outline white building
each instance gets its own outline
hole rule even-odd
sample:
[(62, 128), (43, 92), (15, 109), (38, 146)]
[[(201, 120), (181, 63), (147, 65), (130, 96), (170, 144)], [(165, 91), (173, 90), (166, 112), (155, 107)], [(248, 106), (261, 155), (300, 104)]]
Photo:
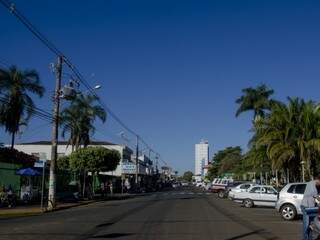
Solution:
[[(123, 169), (127, 163), (131, 161), (131, 156), (133, 152), (131, 149), (124, 145), (120, 145), (104, 141), (92, 141), (89, 146), (96, 146), (105, 147), (105, 148), (118, 151), (120, 153), (121, 159), (119, 164), (115, 170), (111, 172), (105, 172), (102, 174), (120, 177), (124, 173)], [(17, 144), (13, 147), (18, 150), (41, 158), (46, 158), (40, 160), (51, 160), (51, 141), (38, 141), (36, 142), (30, 142)], [(58, 156), (63, 156), (71, 154), (72, 150), (70, 145), (65, 141), (59, 141), (57, 150)]]
[(209, 161), (209, 148), (208, 141), (202, 140), (201, 141), (199, 144), (195, 144), (195, 172), (194, 172), (196, 179), (203, 179), (204, 177), (207, 173), (207, 169), (203, 168), (208, 165)]

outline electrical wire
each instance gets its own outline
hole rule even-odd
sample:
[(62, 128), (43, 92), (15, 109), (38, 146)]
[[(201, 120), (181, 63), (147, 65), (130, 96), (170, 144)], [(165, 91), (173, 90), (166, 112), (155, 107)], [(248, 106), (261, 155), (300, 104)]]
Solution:
[[(144, 145), (158, 156), (161, 155), (158, 153), (149, 146), (143, 138), (125, 124), (99, 97), (96, 93), (94, 87), (93, 89), (80, 72), (76, 67), (65, 55), (62, 51), (61, 51), (45, 36), (15, 7), (15, 5), (7, 0), (0, 0), (0, 3), (6, 8), (39, 40), (52, 52), (57, 56), (63, 58), (63, 62), (67, 65), (76, 77), (82, 84), (90, 93), (92, 95), (96, 97), (101, 105), (118, 124), (124, 128), (124, 129), (138, 138), (138, 141), (142, 142)], [(161, 161), (166, 165), (168, 164), (164, 160), (160, 158)]]
[[(39, 108), (32, 106), (26, 104), (25, 107), (29, 110), (31, 110), (33, 115), (35, 115), (39, 118), (46, 121), (52, 122), (53, 120), (53, 118), (51, 114), (49, 114), (45, 111)], [(0, 97), (0, 102), (3, 103), (8, 104), (10, 103), (6, 98)]]

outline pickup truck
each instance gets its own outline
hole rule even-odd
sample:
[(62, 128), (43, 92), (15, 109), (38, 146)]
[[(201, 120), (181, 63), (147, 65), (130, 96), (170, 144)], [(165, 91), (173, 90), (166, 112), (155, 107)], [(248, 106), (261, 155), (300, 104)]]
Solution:
[(212, 183), (211, 190), (211, 192), (216, 193), (218, 193), (218, 195), (221, 199), (222, 198), (225, 196), (225, 191), (229, 184), (233, 182), (233, 179), (217, 178), (215, 178)]

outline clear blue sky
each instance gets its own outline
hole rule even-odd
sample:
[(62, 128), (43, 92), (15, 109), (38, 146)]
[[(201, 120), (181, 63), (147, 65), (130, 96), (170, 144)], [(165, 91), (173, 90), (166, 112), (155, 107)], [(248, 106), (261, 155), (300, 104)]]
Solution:
[[(274, 89), (276, 98), (283, 100), (288, 96), (297, 96), (319, 101), (320, 90), (320, 27), (320, 1), (212, 1), (163, 0), (155, 1), (102, 1), (41, 1), (33, 0), (27, 1), (17, 0), (16, 5), (40, 30), (71, 58), (92, 85), (99, 83), (104, 86), (99, 92), (103, 99), (119, 116), (128, 125), (135, 130), (160, 153), (164, 159), (181, 172), (185, 170), (194, 168), (194, 145), (202, 138), (208, 139), (211, 147), (210, 154), (226, 146), (239, 145), (245, 148), (249, 138), (250, 121), (252, 114), (244, 114), (238, 118), (234, 116), (236, 109), (235, 100), (240, 94), (242, 88), (264, 83)], [(1, 31), (0, 60), (24, 68), (36, 68), (40, 73), (42, 81), (47, 89), (46, 97), (37, 102), (38, 106), (50, 111), (51, 105), (48, 97), (53, 91), (53, 77), (49, 70), (49, 63), (54, 61), (54, 56), (43, 46), (12, 16), (0, 6), (0, 23)], [(51, 131), (47, 123), (34, 119), (18, 141), (49, 139)], [(110, 117), (105, 125), (97, 124), (97, 129), (94, 139), (120, 141), (116, 134), (122, 130)], [(0, 141), (9, 142), (9, 138), (2, 130)], [(135, 140), (128, 134), (131, 146)]]

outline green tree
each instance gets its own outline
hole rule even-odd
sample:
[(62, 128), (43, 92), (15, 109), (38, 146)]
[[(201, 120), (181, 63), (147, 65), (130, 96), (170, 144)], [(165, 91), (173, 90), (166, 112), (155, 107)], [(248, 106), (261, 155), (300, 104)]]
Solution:
[(69, 143), (72, 147), (72, 150), (77, 150), (82, 144), (85, 148), (90, 142), (90, 135), (94, 133), (95, 129), (93, 124), (96, 118), (100, 119), (102, 122), (106, 122), (106, 113), (104, 109), (99, 105), (94, 105), (98, 100), (97, 96), (79, 94), (71, 103), (68, 107), (63, 110), (61, 114), (62, 136), (66, 138), (66, 134), (69, 134)]
[(59, 157), (57, 161), (57, 169), (60, 170), (64, 171), (69, 170), (70, 170), (70, 157), (68, 156), (61, 156), (63, 157)]
[(111, 171), (115, 170), (118, 165), (120, 161), (121, 157), (118, 151), (114, 150), (110, 150), (103, 147), (88, 147), (86, 148), (81, 148), (71, 153), (68, 157), (71, 170), (79, 173), (81, 180), (81, 173), (83, 177), (82, 190), (83, 196), (85, 195), (87, 172), (91, 172), (96, 175), (100, 171)]
[(184, 173), (182, 177), (183, 180), (189, 182), (193, 181), (192, 180), (193, 174), (191, 171), (188, 171), (184, 172)]
[(111, 171), (115, 170), (119, 163), (121, 157), (118, 151), (114, 150), (110, 150), (103, 147), (88, 147), (86, 148), (82, 148), (75, 151), (69, 155), (70, 164), (70, 168), (74, 170), (79, 171), (83, 170), (92, 172), (107, 171)]
[(0, 69), (0, 91), (3, 96), (1, 96), (0, 113), (0, 123), (5, 126), (5, 131), (10, 133), (12, 137), (11, 144), (11, 148), (15, 147), (14, 146), (15, 139), (15, 135), (19, 130), (19, 126), (27, 124), (34, 112), (35, 105), (32, 99), (29, 94), (33, 94), (37, 96), (42, 97), (45, 90), (43, 86), (41, 85), (38, 73), (34, 70), (19, 70), (16, 66), (12, 66), (7, 69)]
[(262, 117), (265, 115), (265, 111), (270, 109), (273, 101), (270, 98), (274, 91), (263, 84), (259, 85), (255, 88), (251, 88), (251, 87), (243, 89), (242, 90), (243, 95), (236, 100), (236, 102), (239, 106), (236, 112), (236, 117), (237, 117), (242, 113), (248, 111), (253, 111), (254, 115), (254, 121), (258, 116)]
[(226, 173), (237, 173), (241, 171), (242, 165), (242, 152), (241, 147), (237, 146), (235, 147), (228, 147), (222, 150), (219, 150), (213, 157), (212, 162), (208, 170), (207, 179), (211, 180), (216, 177), (220, 177)]

